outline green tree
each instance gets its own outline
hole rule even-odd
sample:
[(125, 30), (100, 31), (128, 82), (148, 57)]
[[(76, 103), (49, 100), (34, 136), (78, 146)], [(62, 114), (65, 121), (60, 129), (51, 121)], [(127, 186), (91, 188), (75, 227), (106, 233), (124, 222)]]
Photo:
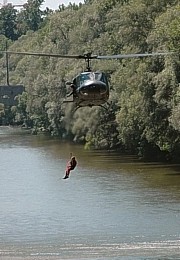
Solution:
[(17, 27), (17, 10), (10, 4), (7, 5), (0, 8), (0, 34), (3, 35), (7, 38), (13, 41), (17, 40), (20, 35), (19, 34)]
[(43, 22), (44, 15), (46, 14), (46, 15), (49, 14), (49, 12), (47, 13), (47, 9), (46, 11), (42, 11), (40, 8), (44, 1), (45, 0), (28, 0), (26, 4), (25, 3), (22, 10), (18, 15), (18, 30), (22, 33), (20, 34), (25, 34), (28, 30), (37, 31), (41, 26)]

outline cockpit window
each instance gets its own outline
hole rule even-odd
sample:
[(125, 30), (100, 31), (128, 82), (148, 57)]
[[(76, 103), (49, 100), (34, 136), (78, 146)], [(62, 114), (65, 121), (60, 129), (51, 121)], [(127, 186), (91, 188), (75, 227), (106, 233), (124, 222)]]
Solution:
[(102, 79), (102, 73), (96, 73), (98, 72), (94, 73), (95, 77), (96, 80), (101, 81)]
[(94, 81), (94, 80), (97, 81), (101, 81), (105, 83), (107, 86), (108, 84), (108, 83), (105, 73), (101, 72), (84, 72), (82, 73), (78, 76), (76, 78), (76, 86), (79, 87), (87, 81), (89, 80)]
[(89, 80), (93, 80), (94, 79), (93, 74), (94, 73), (88, 72), (86, 73), (81, 73), (80, 77), (80, 81), (85, 82), (83, 81)]
[(100, 72), (95, 72), (94, 75), (95, 73), (95, 78), (96, 80), (104, 82), (107, 86), (108, 83), (107, 78), (105, 74), (106, 73)]

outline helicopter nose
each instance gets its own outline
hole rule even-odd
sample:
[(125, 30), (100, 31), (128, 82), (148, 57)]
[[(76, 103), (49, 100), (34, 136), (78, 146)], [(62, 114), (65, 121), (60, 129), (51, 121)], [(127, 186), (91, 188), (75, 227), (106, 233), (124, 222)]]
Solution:
[(84, 83), (81, 87), (80, 92), (83, 94), (88, 93), (89, 95), (92, 94), (101, 94), (106, 93), (107, 89), (107, 87), (105, 83), (100, 81), (91, 81)]

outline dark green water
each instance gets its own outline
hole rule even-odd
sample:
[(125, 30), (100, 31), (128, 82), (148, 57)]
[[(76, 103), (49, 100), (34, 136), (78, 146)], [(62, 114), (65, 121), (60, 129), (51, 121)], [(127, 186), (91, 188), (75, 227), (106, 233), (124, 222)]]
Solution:
[[(33, 136), (25, 134), (7, 127), (0, 127), (0, 258), (8, 256), (12, 257), (17, 256), (25, 257), (30, 256), (47, 258), (55, 256), (59, 259), (82, 259), (93, 260), (98, 259), (109, 260), (126, 259), (130, 260), (139, 259), (180, 259), (180, 165), (173, 165), (153, 163), (140, 163), (135, 157), (121, 156), (113, 153), (103, 152), (84, 151), (83, 147), (60, 142), (60, 141), (41, 136)], [(65, 166), (70, 152), (74, 153), (78, 160), (78, 167), (72, 173), (69, 180), (63, 180)]]

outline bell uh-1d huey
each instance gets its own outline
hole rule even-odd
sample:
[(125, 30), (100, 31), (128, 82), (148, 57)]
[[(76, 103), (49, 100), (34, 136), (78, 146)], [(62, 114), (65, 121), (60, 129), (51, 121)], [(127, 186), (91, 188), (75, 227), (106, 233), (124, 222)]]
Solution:
[(101, 71), (92, 71), (90, 65), (90, 60), (92, 59), (96, 59), (99, 57), (91, 54), (92, 53), (88, 53), (78, 57), (80, 58), (84, 58), (87, 63), (87, 66), (85, 71), (77, 75), (72, 81), (73, 82), (66, 82), (66, 85), (70, 85), (70, 86), (72, 90), (67, 96), (68, 97), (72, 95), (73, 99), (71, 100), (67, 99), (63, 102), (73, 102), (76, 104), (76, 108), (88, 106), (90, 107), (95, 106), (101, 106), (107, 102), (109, 98), (109, 91), (110, 91), (108, 82), (107, 77), (105, 73)]
[[(79, 59), (83, 59), (87, 62), (87, 66), (85, 71), (79, 74), (70, 82), (66, 82), (66, 84), (71, 86), (72, 90), (67, 96), (63, 103), (73, 102), (75, 104), (76, 110), (81, 107), (85, 107), (102, 106), (108, 102), (109, 96), (110, 91), (108, 82), (107, 77), (105, 73), (101, 71), (93, 71), (90, 67), (90, 61), (93, 59), (120, 59), (135, 58), (152, 56), (172, 54), (168, 52), (143, 53), (135, 54), (121, 54), (104, 56), (92, 55), (92, 53), (87, 53), (83, 55), (68, 55), (41, 53), (26, 52), (4, 51), (0, 51), (1, 53), (12, 54), (39, 56), (49, 57), (62, 58)], [(73, 97), (69, 99), (70, 95)]]

